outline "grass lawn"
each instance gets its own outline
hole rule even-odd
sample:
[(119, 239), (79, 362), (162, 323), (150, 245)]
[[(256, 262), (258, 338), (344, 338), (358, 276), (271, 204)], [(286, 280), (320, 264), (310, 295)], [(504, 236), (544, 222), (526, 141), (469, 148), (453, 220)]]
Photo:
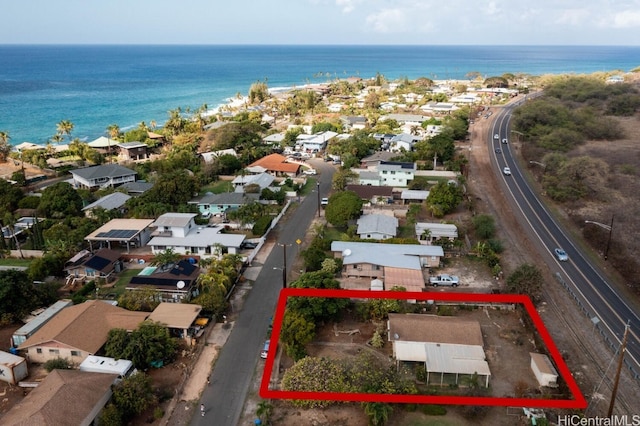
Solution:
[(19, 266), (28, 267), (32, 261), (34, 259), (28, 259), (6, 258), (0, 258), (0, 266)]
[(99, 290), (99, 294), (102, 298), (108, 294), (114, 293), (116, 296), (116, 298), (124, 292), (126, 286), (129, 282), (132, 277), (140, 273), (142, 269), (126, 269), (119, 274), (119, 278), (116, 283), (114, 287), (102, 288)]
[(224, 181), (220, 180), (212, 183), (206, 186), (203, 186), (200, 191), (201, 194), (206, 194), (204, 193), (209, 192), (217, 194), (228, 192), (233, 192), (234, 188), (231, 181)]

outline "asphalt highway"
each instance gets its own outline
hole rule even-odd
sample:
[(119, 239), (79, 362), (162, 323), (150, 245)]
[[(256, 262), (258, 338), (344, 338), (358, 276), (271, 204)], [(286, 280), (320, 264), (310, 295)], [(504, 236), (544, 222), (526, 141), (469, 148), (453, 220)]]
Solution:
[[(574, 298), (586, 317), (585, 321), (590, 321), (615, 353), (620, 348), (626, 324), (630, 325), (624, 363), (634, 378), (640, 382), (640, 316), (608, 282), (601, 271), (587, 259), (549, 213), (537, 197), (522, 174), (512, 154), (512, 140), (522, 136), (510, 129), (511, 112), (519, 104), (511, 104), (498, 113), (488, 136), (491, 144), (492, 162), (500, 176), (505, 195), (512, 197), (517, 207), (513, 212), (522, 223), (528, 224), (541, 245), (547, 249), (545, 260), (557, 277), (557, 282), (547, 284), (564, 285)], [(552, 251), (556, 248), (563, 248), (570, 260), (562, 262), (557, 259)], [(511, 171), (510, 177), (502, 173), (504, 167), (509, 167)], [(545, 167), (543, 163), (535, 162), (538, 167)], [(507, 139), (508, 143), (502, 143), (502, 139)], [(500, 148), (500, 152), (496, 152), (496, 148)]]

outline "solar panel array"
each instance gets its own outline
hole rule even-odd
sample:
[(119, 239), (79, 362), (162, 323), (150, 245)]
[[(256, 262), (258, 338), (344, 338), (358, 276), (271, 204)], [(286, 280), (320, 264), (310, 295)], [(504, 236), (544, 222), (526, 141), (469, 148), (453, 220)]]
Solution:
[(100, 238), (123, 239), (128, 239), (132, 237), (139, 232), (136, 230), (125, 230), (115, 229), (105, 232), (101, 232), (96, 235), (96, 237)]

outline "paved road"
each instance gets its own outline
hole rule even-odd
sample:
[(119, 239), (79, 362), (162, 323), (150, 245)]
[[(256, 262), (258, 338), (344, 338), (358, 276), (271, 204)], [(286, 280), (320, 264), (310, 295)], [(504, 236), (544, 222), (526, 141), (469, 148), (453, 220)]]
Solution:
[[(511, 151), (511, 143), (502, 144), (503, 137), (511, 140), (518, 137), (517, 133), (510, 132), (510, 117), (514, 104), (506, 108), (498, 115), (490, 132), (493, 155), (493, 160), (497, 165), (497, 170), (501, 172), (504, 166), (510, 167), (512, 175), (508, 177), (501, 173), (502, 181), (507, 193), (514, 199), (518, 207), (515, 213), (530, 226), (538, 240), (547, 250), (546, 262), (550, 265), (558, 278), (558, 286), (563, 282), (581, 307), (585, 316), (594, 322), (605, 340), (615, 352), (621, 344), (626, 322), (630, 322), (630, 327), (625, 364), (631, 371), (632, 376), (640, 381), (640, 318), (636, 307), (625, 302), (624, 296), (620, 295), (607, 281), (603, 274), (582, 253), (549, 213), (539, 200), (518, 168)], [(557, 247), (563, 248), (569, 256), (569, 261), (561, 262), (554, 257), (553, 250)], [(502, 148), (500, 153), (494, 152), (497, 147)], [(494, 139), (494, 134), (499, 135), (499, 139)], [(543, 163), (538, 163), (538, 167), (544, 167)]]
[[(201, 399), (206, 408), (206, 416), (195, 415), (192, 420), (191, 425), (236, 426), (242, 414), (243, 406), (252, 382), (255, 370), (268, 328), (269, 319), (273, 316), (279, 292), (282, 287), (282, 269), (285, 249), (277, 244), (266, 259), (256, 281), (245, 302), (241, 312), (237, 318), (230, 336), (219, 354), (211, 378), (211, 385), (205, 389)], [(306, 197), (299, 206), (294, 206), (286, 222), (281, 221), (275, 230), (279, 236), (278, 244), (287, 244), (287, 269), (291, 266), (297, 253), (295, 239), (303, 239), (317, 210), (318, 197), (315, 191)], [(312, 164), (321, 173), (316, 176), (320, 184), (320, 194), (325, 197), (330, 189), (332, 176), (335, 170), (334, 166), (315, 159)]]

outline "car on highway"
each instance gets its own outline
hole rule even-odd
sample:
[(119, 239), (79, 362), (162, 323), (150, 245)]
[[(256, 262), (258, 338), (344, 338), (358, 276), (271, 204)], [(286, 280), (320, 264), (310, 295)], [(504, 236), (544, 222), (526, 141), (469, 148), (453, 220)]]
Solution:
[(504, 167), (503, 170), (503, 174), (507, 176), (510, 176), (511, 175), (511, 171), (509, 167)]
[(495, 153), (499, 154), (503, 152), (502, 151), (500, 148), (495, 148)]
[(498, 140), (500, 138), (499, 135), (500, 134), (494, 134), (494, 139)]
[(508, 139), (507, 138), (503, 138), (502, 141), (503, 144), (507, 144), (508, 143)]
[(569, 258), (566, 252), (561, 248), (555, 248), (554, 251), (554, 253), (556, 257), (559, 261), (567, 261), (570, 259)]
[(270, 344), (270, 339), (265, 341), (263, 348), (260, 354), (260, 356), (262, 359), (266, 359), (267, 358)]

